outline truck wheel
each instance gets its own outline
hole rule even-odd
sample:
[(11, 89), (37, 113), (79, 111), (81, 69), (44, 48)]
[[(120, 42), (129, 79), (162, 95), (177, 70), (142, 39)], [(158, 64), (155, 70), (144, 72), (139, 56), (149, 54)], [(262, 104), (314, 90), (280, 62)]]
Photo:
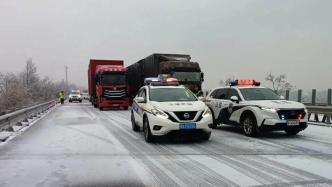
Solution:
[(259, 134), (259, 130), (257, 126), (257, 122), (255, 117), (251, 114), (249, 114), (245, 116), (242, 122), (243, 128), (245, 135), (251, 137), (255, 137)]
[(103, 111), (103, 107), (99, 107), (99, 110), (102, 111)]
[(284, 131), (288, 134), (287, 135), (293, 136), (297, 135), (300, 131), (301, 130), (297, 130), (291, 129), (293, 130), (288, 129)]
[(132, 129), (133, 131), (138, 132), (140, 129), (138, 125), (136, 124), (133, 111), (131, 113), (131, 117)]
[(128, 110), (128, 107), (123, 107), (124, 110)]
[(152, 134), (151, 133), (151, 132), (148, 119), (146, 118), (144, 118), (143, 124), (143, 128), (145, 141), (149, 143), (153, 142), (154, 138)]

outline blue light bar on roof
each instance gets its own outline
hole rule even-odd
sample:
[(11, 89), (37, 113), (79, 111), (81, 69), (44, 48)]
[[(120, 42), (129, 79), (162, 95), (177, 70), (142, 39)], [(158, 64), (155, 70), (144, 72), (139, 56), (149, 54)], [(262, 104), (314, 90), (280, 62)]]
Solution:
[(151, 77), (149, 78), (145, 78), (144, 80), (144, 84), (147, 85), (148, 85), (153, 82), (160, 82), (160, 79), (156, 77)]

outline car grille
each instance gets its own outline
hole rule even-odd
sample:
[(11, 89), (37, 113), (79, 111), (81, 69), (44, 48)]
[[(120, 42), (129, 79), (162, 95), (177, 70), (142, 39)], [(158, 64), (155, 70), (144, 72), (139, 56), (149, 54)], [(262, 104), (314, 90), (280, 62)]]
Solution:
[(280, 119), (288, 120), (289, 119), (298, 119), (299, 115), (302, 115), (303, 117), (305, 116), (305, 112), (304, 109), (299, 109), (301, 110), (279, 110), (278, 113)]
[(195, 116), (196, 118), (197, 111), (187, 111), (185, 112), (174, 112), (174, 113), (177, 117), (179, 120), (184, 121), (189, 121), (194, 120)]
[(125, 98), (127, 97), (127, 93), (126, 90), (103, 90), (103, 97), (107, 99), (118, 99)]

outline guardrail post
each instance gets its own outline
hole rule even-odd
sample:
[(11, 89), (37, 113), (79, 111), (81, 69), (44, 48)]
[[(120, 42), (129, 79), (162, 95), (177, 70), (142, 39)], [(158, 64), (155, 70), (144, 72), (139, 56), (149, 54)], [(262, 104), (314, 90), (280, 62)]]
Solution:
[(300, 88), (298, 91), (298, 97), (297, 101), (300, 102), (302, 101), (302, 90)]
[(332, 97), (331, 99), (332, 95), (332, 89), (328, 89), (328, 98), (327, 99), (328, 103), (326, 104), (331, 105), (332, 104), (331, 101)]
[(311, 103), (313, 106), (316, 105), (316, 89), (313, 89), (312, 92), (312, 102)]
[(286, 92), (285, 99), (288, 100), (289, 100), (290, 96), (290, 90), (286, 90)]

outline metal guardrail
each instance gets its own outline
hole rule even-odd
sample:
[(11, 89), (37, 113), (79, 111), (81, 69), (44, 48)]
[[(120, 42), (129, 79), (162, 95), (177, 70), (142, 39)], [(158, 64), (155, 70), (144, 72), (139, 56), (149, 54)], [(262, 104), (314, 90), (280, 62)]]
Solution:
[[(320, 122), (328, 124), (331, 124), (332, 118), (332, 106), (306, 106), (308, 110), (309, 116), (309, 120), (312, 114), (313, 116), (314, 114), (314, 121), (316, 122)], [(322, 114), (323, 116), (322, 120), (319, 120), (319, 114)]]
[(29, 122), (29, 119), (31, 119), (35, 117), (39, 117), (40, 115), (56, 105), (57, 101), (59, 100), (54, 100), (43, 103), (30, 107), (26, 108), (10, 113), (0, 116), (0, 132), (5, 130), (6, 131), (13, 131), (13, 127), (14, 125), (21, 126), (23, 125), (22, 122)]

